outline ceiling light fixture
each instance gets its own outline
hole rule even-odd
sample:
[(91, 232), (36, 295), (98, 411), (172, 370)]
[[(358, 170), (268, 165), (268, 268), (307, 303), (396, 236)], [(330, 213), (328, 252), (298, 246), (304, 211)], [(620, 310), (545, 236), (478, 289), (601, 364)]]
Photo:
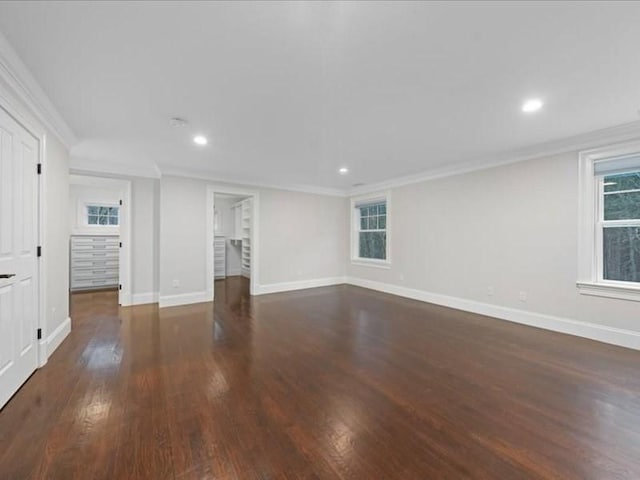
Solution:
[(206, 145), (208, 142), (207, 138), (201, 135), (196, 135), (198, 136), (194, 136), (193, 141), (198, 145)]
[(350, 170), (346, 167), (342, 167), (338, 170), (341, 175), (346, 175), (349, 171)]
[(172, 117), (169, 122), (172, 127), (184, 127), (188, 126), (188, 122), (186, 119), (178, 117)]
[(523, 105), (522, 106), (522, 111), (525, 113), (532, 113), (537, 111), (541, 109), (543, 105), (543, 102), (539, 99), (530, 99), (526, 101), (525, 101)]

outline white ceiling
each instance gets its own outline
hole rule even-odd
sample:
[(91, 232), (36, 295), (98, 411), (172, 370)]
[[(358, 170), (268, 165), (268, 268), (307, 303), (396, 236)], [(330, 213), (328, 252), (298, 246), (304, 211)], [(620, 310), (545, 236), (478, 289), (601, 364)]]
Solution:
[[(418, 3), (382, 2), (272, 3), (198, 3), (0, 2), (0, 28), (80, 140), (71, 152), (78, 162), (113, 164), (141, 170), (192, 171), (238, 181), (284, 185), (301, 185), (345, 189), (356, 183), (370, 183), (475, 161), (480, 162), (534, 145), (637, 120), (640, 103), (640, 4), (636, 3)], [(534, 115), (524, 115), (519, 109), (524, 99), (537, 96), (545, 100), (545, 109)], [(207, 135), (211, 143), (203, 149), (190, 142), (194, 132)], [(186, 117), (191, 125), (180, 130), (169, 126), (169, 117)], [(336, 169), (346, 164), (351, 174), (340, 177)]]

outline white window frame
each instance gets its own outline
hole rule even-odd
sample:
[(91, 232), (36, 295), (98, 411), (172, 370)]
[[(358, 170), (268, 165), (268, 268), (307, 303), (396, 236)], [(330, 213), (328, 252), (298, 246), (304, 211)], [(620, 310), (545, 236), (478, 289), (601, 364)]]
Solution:
[[(640, 283), (608, 280), (603, 279), (603, 234), (604, 222), (601, 201), (603, 197), (603, 183), (604, 175), (595, 173), (595, 166), (596, 162), (614, 161), (626, 157), (640, 154), (640, 140), (626, 143), (584, 151), (579, 153), (579, 218), (578, 241), (578, 277), (577, 286), (581, 294), (636, 301), (640, 301)], [(607, 221), (606, 224), (614, 224), (627, 225), (636, 221)]]
[[(350, 230), (351, 234), (351, 263), (355, 265), (382, 268), (391, 268), (391, 222), (392, 213), (391, 206), (391, 196), (389, 191), (388, 191), (352, 197), (350, 202), (351, 220)], [(357, 204), (368, 202), (378, 202), (386, 202), (386, 251), (384, 260), (378, 259), (363, 258), (359, 257), (359, 234), (360, 216)]]
[[(94, 202), (85, 202), (83, 206), (82, 219), (83, 217), (83, 226), (90, 228), (100, 228), (98, 229), (111, 228), (109, 229), (119, 228), (121, 223), (121, 206), (116, 203)], [(114, 207), (118, 208), (118, 225), (110, 224), (103, 225), (97, 224), (89, 224), (89, 215), (88, 211), (89, 207), (105, 207), (112, 208)]]

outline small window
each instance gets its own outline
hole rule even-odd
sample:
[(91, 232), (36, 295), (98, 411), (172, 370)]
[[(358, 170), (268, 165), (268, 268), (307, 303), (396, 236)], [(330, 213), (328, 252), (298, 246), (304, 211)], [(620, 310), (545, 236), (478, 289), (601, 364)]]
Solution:
[(119, 226), (119, 207), (115, 206), (93, 205), (87, 205), (87, 224), (93, 226), (101, 226), (110, 227)]
[(375, 198), (352, 201), (354, 215), (352, 219), (353, 233), (352, 260), (372, 264), (384, 265), (389, 263), (389, 251), (388, 212), (388, 201), (386, 197), (380, 198)]

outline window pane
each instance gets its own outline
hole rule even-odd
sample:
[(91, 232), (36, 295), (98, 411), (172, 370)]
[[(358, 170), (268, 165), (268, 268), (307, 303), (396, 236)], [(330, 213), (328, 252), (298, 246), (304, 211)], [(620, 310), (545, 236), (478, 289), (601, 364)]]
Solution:
[(604, 228), (603, 243), (603, 261), (604, 265), (603, 276), (605, 280), (612, 280), (632, 282), (640, 282), (640, 227), (611, 227), (609, 228)]
[(386, 203), (382, 203), (384, 204), (380, 204), (378, 208), (378, 213), (381, 214), (386, 214)]
[(378, 228), (377, 223), (377, 217), (375, 216), (371, 217), (369, 217), (369, 219), (368, 226), (369, 230), (374, 230)]
[(366, 218), (361, 218), (360, 221), (360, 229), (362, 230), (366, 230), (368, 227), (368, 219)]
[(87, 209), (88, 215), (97, 215), (98, 211), (98, 207), (94, 206), (88, 206)]
[(379, 259), (383, 260), (386, 259), (386, 232), (361, 232), (359, 239), (359, 258)]
[(622, 174), (606, 176), (604, 179), (604, 188), (605, 192), (609, 192), (627, 190), (640, 189), (640, 172), (635, 172), (631, 173)]
[(386, 216), (380, 216), (378, 220), (378, 228), (381, 229), (386, 229)]
[(360, 209), (362, 218), (363, 217), (367, 217), (369, 212), (369, 208), (367, 207), (363, 207), (361, 208)]
[(110, 225), (118, 225), (118, 218), (113, 216), (109, 216), (108, 219), (109, 226)]
[(107, 216), (99, 216), (98, 219), (98, 223), (101, 225), (107, 225)]
[(94, 225), (98, 224), (98, 217), (95, 215), (92, 215), (88, 216), (88, 224), (90, 225)]
[(378, 214), (378, 206), (376, 205), (374, 205), (369, 207), (369, 214), (370, 216), (374, 216)]
[(118, 215), (118, 207), (110, 207), (109, 210), (109, 215), (116, 216)]
[(604, 220), (617, 220), (640, 219), (640, 192), (631, 192), (627, 193), (614, 193), (604, 195)]

